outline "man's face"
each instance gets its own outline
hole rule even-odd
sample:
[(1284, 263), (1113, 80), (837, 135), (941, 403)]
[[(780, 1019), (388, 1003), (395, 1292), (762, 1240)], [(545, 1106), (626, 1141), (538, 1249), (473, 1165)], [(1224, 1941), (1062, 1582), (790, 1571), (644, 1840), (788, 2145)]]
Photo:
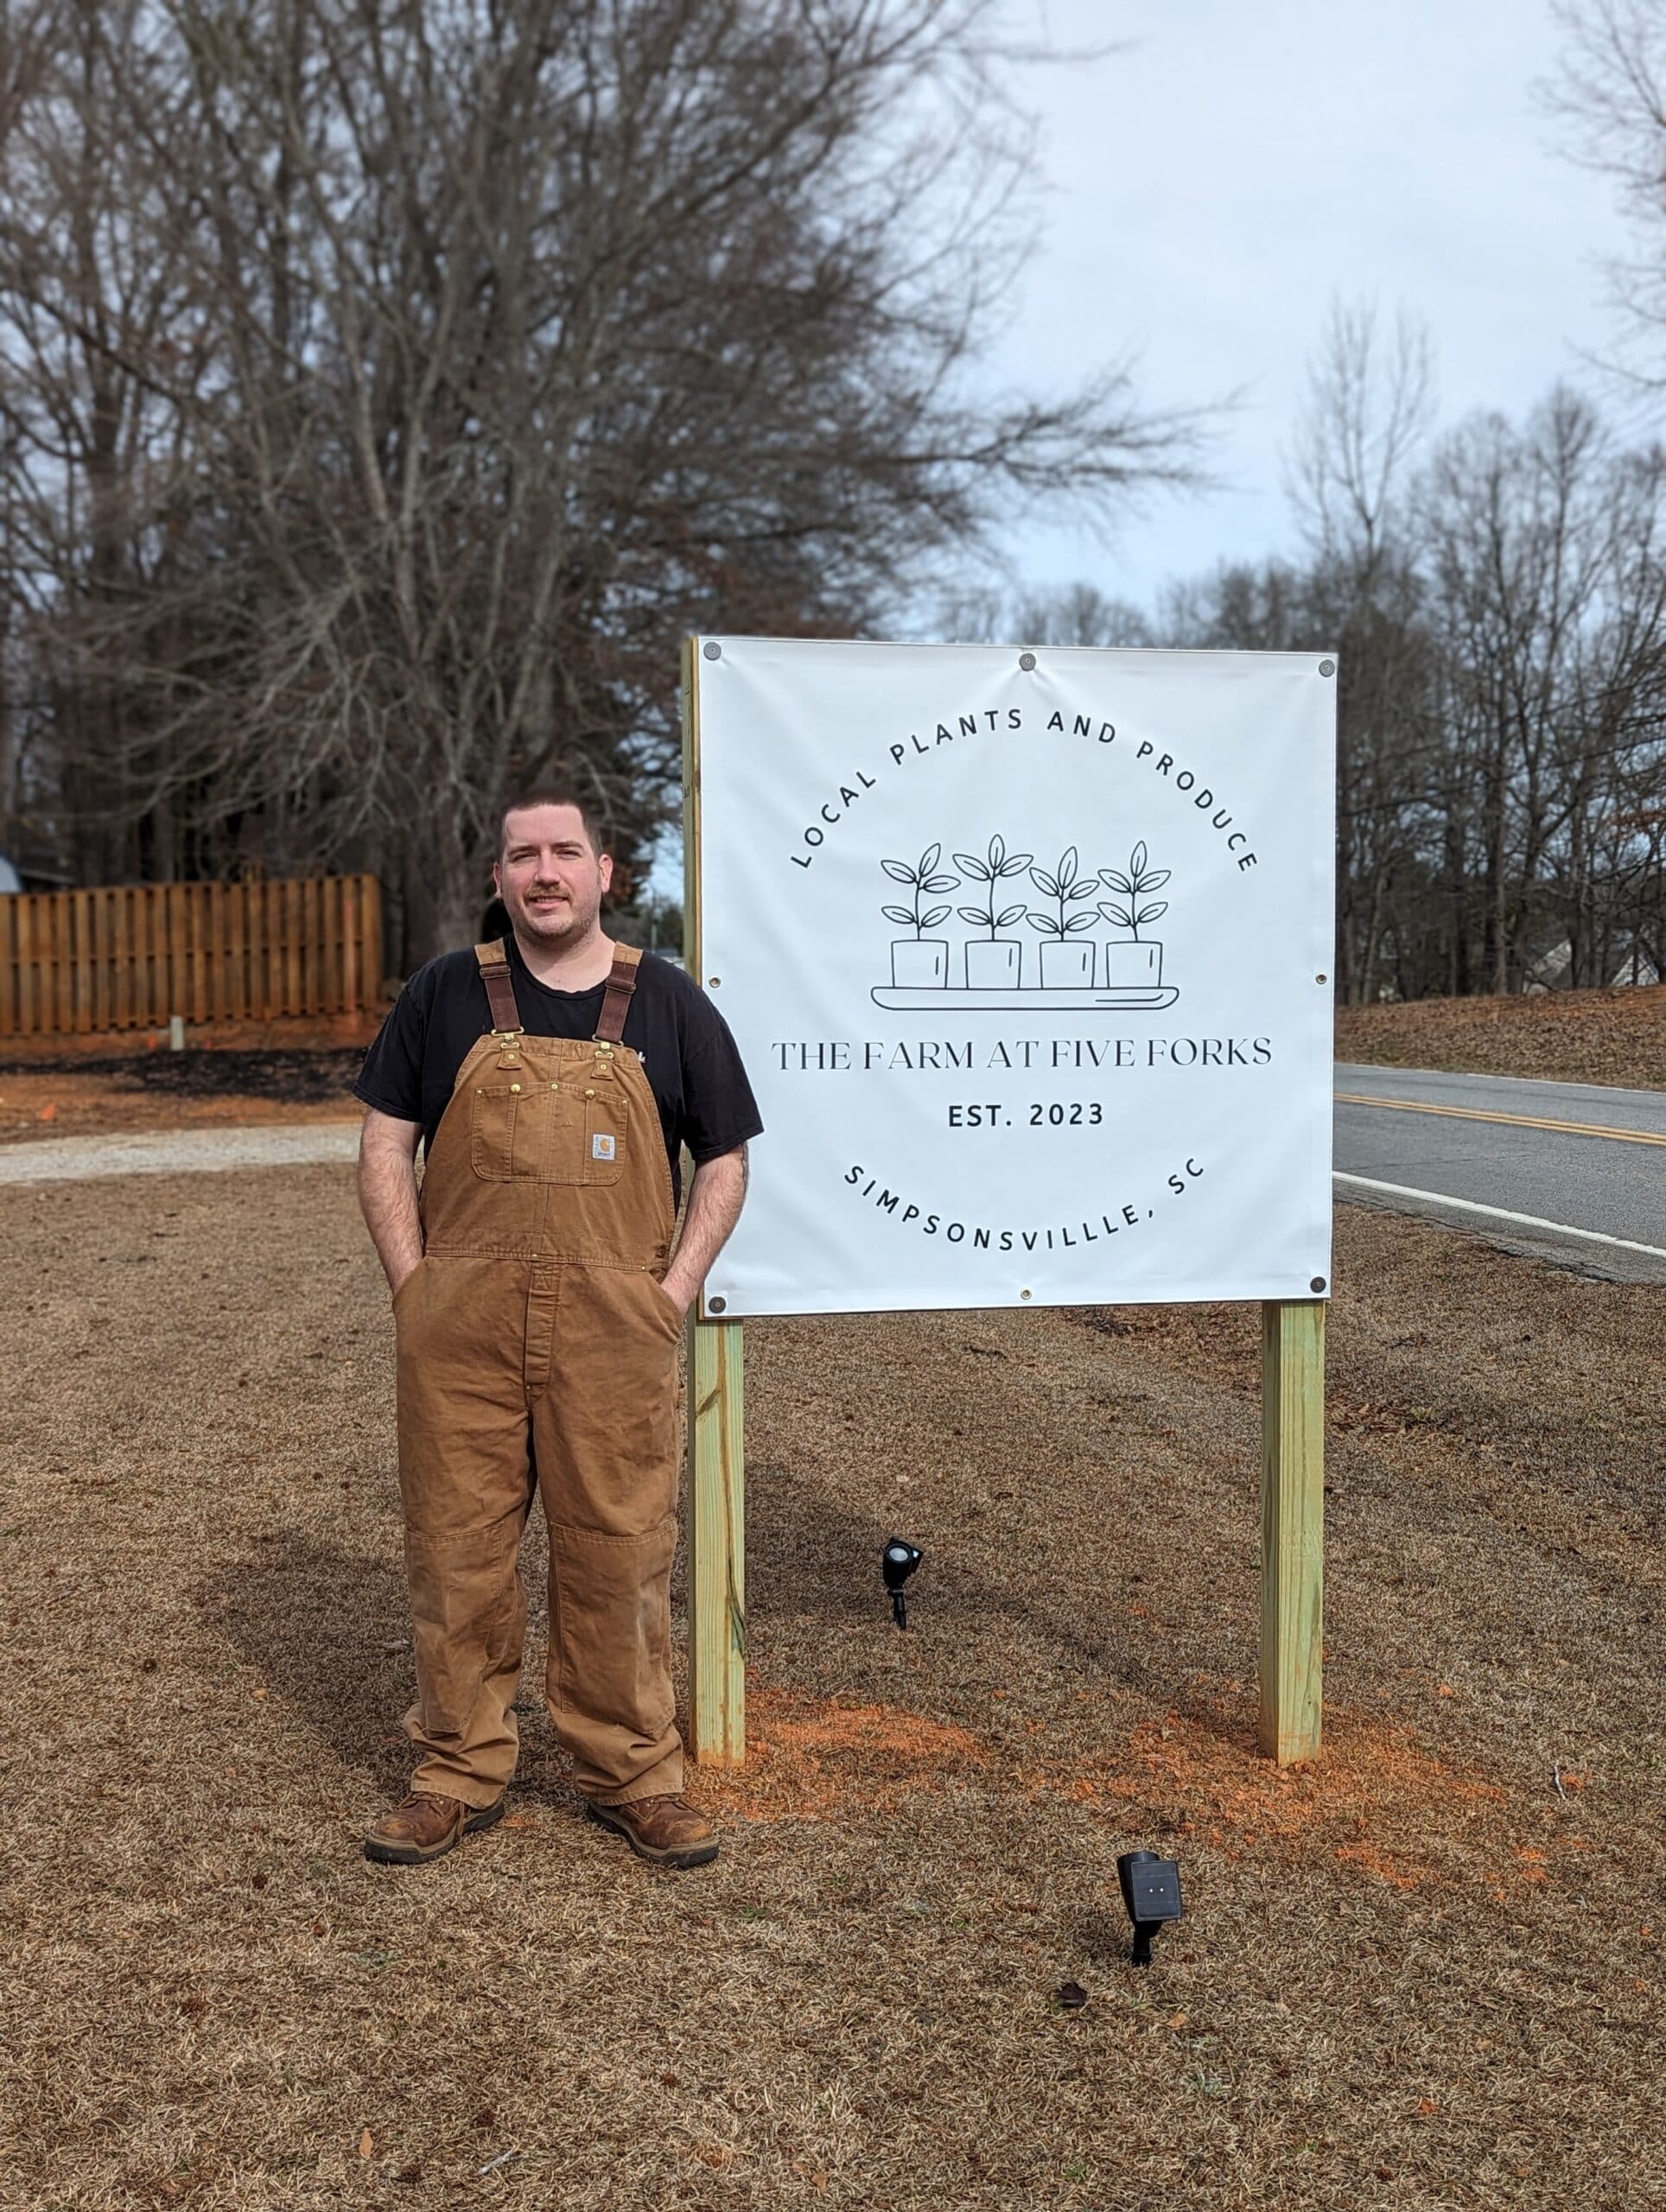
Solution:
[(494, 881), (517, 931), (530, 944), (554, 949), (582, 942), (596, 926), (601, 899), (611, 883), (612, 858), (594, 851), (577, 808), (563, 805), (544, 805), (512, 810), (506, 817), (504, 851), (493, 871)]

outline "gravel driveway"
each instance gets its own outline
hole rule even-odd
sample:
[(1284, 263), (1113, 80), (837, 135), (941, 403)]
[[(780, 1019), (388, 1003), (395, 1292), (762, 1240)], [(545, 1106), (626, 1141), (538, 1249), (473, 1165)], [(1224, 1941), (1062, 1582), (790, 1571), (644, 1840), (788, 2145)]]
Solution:
[(0, 1147), (0, 1185), (38, 1183), (141, 1173), (169, 1174), (184, 1172), (327, 1163), (356, 1157), (360, 1122), (355, 1122), (223, 1128), (54, 1139)]

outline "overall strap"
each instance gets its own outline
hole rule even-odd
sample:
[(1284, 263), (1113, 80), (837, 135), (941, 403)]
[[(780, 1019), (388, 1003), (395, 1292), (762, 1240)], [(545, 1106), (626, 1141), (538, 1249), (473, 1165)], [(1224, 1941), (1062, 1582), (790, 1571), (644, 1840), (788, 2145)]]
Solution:
[(639, 947), (619, 944), (614, 947), (614, 960), (606, 983), (603, 1002), (595, 1037), (597, 1042), (620, 1043), (637, 977), (641, 952)]
[(475, 954), (487, 995), (494, 1034), (519, 1035), (523, 1030), (504, 940), (475, 945)]

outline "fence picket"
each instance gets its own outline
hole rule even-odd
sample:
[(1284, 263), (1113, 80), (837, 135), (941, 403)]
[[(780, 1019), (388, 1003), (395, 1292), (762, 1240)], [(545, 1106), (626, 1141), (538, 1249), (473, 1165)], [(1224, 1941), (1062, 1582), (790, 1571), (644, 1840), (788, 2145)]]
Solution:
[(342, 957), (340, 984), (341, 1004), (345, 1007), (355, 1001), (360, 972), (359, 945), (361, 897), (358, 882), (353, 880), (343, 880), (340, 886), (340, 920)]
[(0, 897), (0, 1034), (15, 1033), (16, 1026), (17, 1007), (17, 911), (22, 904), (18, 897)]

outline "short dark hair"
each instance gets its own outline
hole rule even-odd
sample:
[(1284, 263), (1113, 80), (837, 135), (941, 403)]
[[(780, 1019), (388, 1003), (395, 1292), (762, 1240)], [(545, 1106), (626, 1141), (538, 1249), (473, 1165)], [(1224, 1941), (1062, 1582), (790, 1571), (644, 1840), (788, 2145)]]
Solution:
[(513, 794), (506, 802), (500, 812), (497, 844), (499, 861), (506, 847), (506, 821), (509, 812), (552, 805), (570, 807), (578, 812), (585, 836), (599, 857), (607, 849), (594, 805), (572, 787), (551, 784), (537, 785)]

